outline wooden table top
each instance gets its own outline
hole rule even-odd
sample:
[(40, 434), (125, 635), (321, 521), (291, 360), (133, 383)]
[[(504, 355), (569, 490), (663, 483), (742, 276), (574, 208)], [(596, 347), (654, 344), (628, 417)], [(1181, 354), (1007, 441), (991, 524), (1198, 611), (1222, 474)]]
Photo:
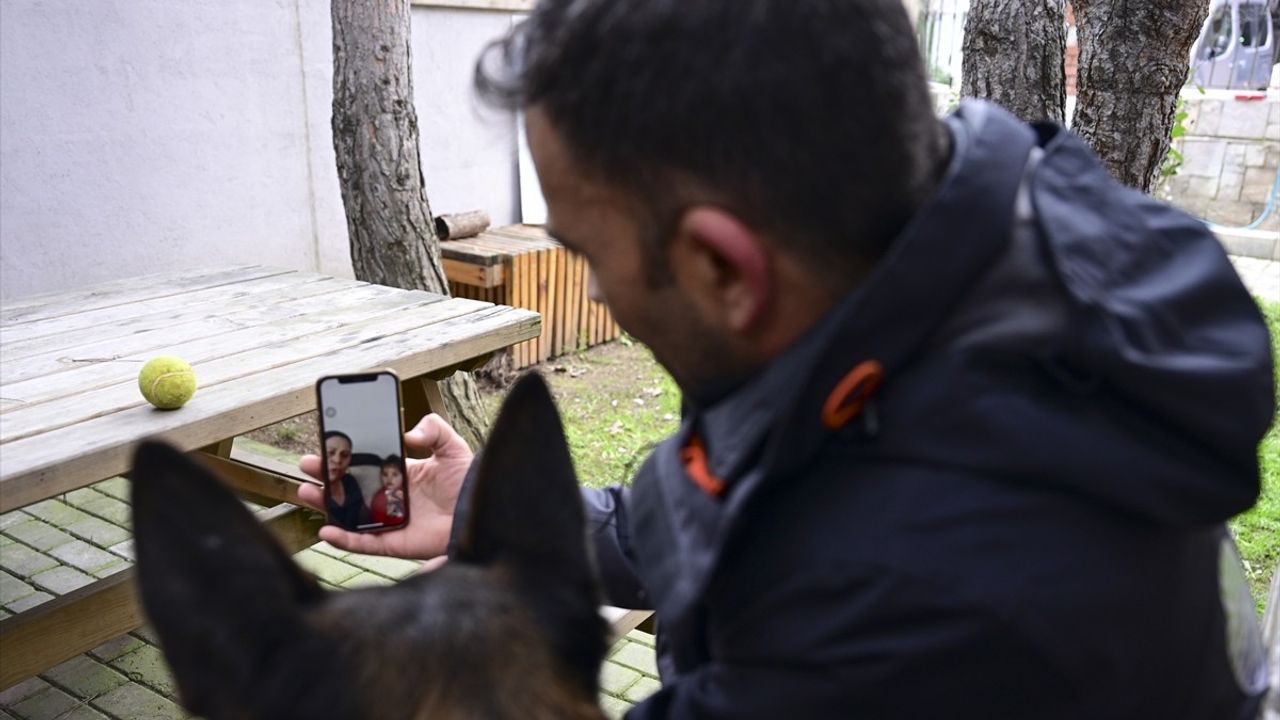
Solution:
[[(538, 335), (541, 321), (536, 312), (417, 291), (408, 291), (309, 273), (253, 265), (151, 275), (7, 303), (0, 310), (0, 512), (5, 512), (127, 471), (133, 446), (142, 438), (161, 437), (187, 450), (207, 446), (314, 409), (314, 382), (322, 375), (390, 368), (406, 379), (444, 369)], [(178, 355), (192, 364), (200, 388), (181, 410), (154, 410), (141, 396), (135, 378), (146, 359), (163, 354)]]

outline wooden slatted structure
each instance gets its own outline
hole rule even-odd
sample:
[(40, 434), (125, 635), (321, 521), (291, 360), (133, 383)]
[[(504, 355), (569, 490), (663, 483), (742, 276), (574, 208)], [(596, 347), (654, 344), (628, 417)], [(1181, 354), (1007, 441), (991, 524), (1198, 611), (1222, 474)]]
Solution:
[[(314, 543), (321, 515), (292, 505), (300, 477), (290, 468), (233, 450), (236, 435), (315, 409), (314, 381), (322, 375), (390, 368), (401, 376), (404, 413), (413, 420), (429, 412), (445, 412), (436, 382), (458, 370), (471, 370), (495, 352), (538, 334), (540, 319), (527, 310), (275, 268), (243, 266), (205, 269), (127, 279), (70, 292), (15, 301), (0, 308), (0, 513), (12, 511), (128, 471), (134, 446), (142, 438), (159, 437), (205, 458), (247, 499), (272, 507), (259, 517), (293, 551)], [(0, 690), (142, 624), (131, 571), (124, 571), (0, 621)], [(177, 354), (192, 363), (201, 388), (183, 409), (168, 412), (152, 409), (139, 395), (136, 376), (144, 360), (156, 354)]]
[(620, 329), (605, 306), (588, 298), (587, 264), (583, 258), (567, 251), (539, 226), (516, 225), (486, 230), (478, 236), (441, 243), (443, 263), (454, 296), (533, 310), (542, 314), (543, 322), (541, 335), (512, 347), (509, 351), (513, 366), (518, 369), (615, 339), (621, 334)]

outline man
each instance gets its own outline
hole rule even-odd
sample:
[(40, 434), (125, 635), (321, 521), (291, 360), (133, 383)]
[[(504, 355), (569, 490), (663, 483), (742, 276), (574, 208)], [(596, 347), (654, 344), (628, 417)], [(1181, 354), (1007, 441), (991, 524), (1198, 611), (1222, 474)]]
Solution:
[[(1258, 491), (1256, 444), (1273, 415), (1271, 361), (1262, 318), (1211, 235), (1189, 217), (1112, 182), (1078, 140), (1059, 128), (1025, 126), (994, 106), (972, 102), (943, 124), (933, 116), (910, 24), (898, 0), (543, 0), (525, 24), (483, 56), (476, 75), (484, 96), (525, 111), (529, 143), (548, 205), (550, 231), (591, 263), (595, 291), (626, 330), (649, 346), (686, 393), (681, 429), (652, 453), (630, 487), (583, 491), (608, 602), (657, 609), (663, 688), (629, 714), (635, 718), (869, 717), (1246, 718), (1263, 692), (1250, 646), (1227, 638), (1239, 617), (1219, 599), (1225, 519), (1251, 505)], [(325, 528), (320, 537), (346, 549), (426, 558), (445, 551), (471, 451), (433, 415), (406, 436), (435, 457), (411, 467), (412, 526), (404, 532), (360, 537)]]

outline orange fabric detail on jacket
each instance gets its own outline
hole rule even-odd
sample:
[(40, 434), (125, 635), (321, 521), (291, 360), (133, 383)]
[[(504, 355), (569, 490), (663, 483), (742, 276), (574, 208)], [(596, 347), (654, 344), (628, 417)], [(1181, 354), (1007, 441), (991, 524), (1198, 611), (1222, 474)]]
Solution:
[(726, 489), (726, 482), (709, 471), (705, 447), (701, 438), (694, 434), (680, 452), (680, 457), (686, 473), (697, 486), (707, 494), (713, 497), (721, 497)]
[(859, 414), (883, 381), (883, 366), (875, 360), (867, 360), (858, 364), (846, 374), (830, 393), (822, 409), (822, 421), (829, 430), (839, 430)]

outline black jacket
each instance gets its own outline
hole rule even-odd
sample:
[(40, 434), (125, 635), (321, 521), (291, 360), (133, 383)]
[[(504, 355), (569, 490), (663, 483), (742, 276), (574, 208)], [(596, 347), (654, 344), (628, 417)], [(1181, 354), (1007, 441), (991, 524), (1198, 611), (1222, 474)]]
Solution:
[[(1028, 127), (992, 105), (970, 102), (949, 120), (956, 150), (943, 186), (896, 241), (870, 280), (757, 377), (711, 407), (689, 408), (680, 431), (650, 455), (630, 489), (584, 490), (602, 575), (612, 604), (657, 609), (663, 689), (629, 713), (629, 718), (1246, 718), (1257, 708), (1261, 682), (1239, 642), (1229, 647), (1219, 576), (1224, 520), (1252, 505), (1258, 492), (1256, 444), (1272, 420), (1275, 398), (1267, 333), (1259, 312), (1212, 235), (1195, 219), (1114, 182), (1077, 138), (1057, 127)], [(819, 419), (826, 399), (850, 369), (869, 359), (883, 367), (883, 382), (853, 421), (833, 431)], [(728, 482), (724, 494), (713, 497), (691, 480), (680, 454), (695, 433), (705, 444), (711, 474)]]

